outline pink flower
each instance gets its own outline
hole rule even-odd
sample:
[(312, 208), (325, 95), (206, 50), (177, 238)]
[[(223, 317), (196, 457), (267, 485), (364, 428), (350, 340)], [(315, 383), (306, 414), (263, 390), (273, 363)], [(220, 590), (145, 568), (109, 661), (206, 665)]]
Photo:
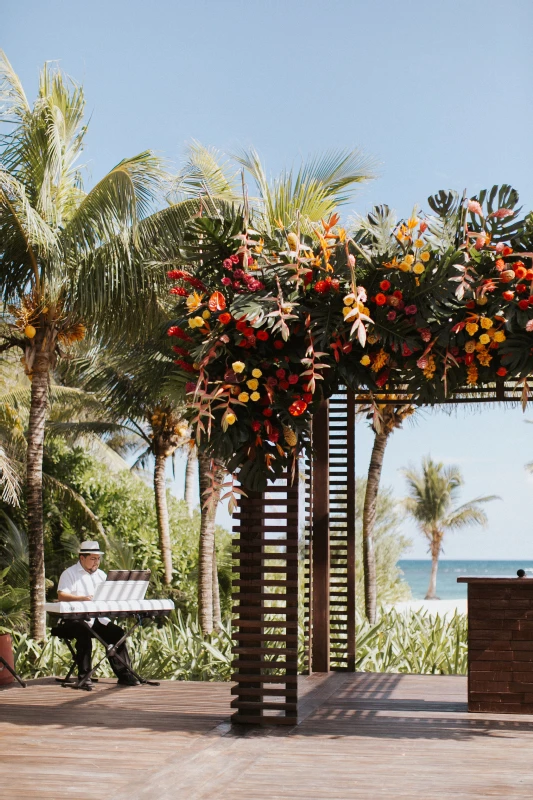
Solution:
[(234, 281), (233, 284), (233, 288), (237, 289), (240, 288), (240, 281)]
[(472, 214), (476, 214), (483, 217), (483, 212), (481, 206), (479, 202), (474, 200), (470, 200), (468, 203), (468, 211), (472, 213)]
[(228, 286), (232, 284), (231, 278), (227, 277), (223, 277), (221, 280), (221, 283), (226, 286)]
[(194, 382), (187, 382), (185, 385), (185, 390), (186, 394), (194, 392), (196, 389), (196, 383)]
[(528, 333), (529, 332), (533, 331), (533, 319), (530, 319), (526, 324), (525, 329)]
[(424, 329), (419, 329), (419, 332), (421, 337), (423, 341), (428, 342), (431, 340), (431, 332), (429, 328), (422, 328)]
[(396, 311), (392, 310), (387, 313), (387, 320), (392, 321), (393, 321), (396, 319), (396, 315), (397, 317)]
[(417, 309), (416, 305), (412, 304), (413, 305), (406, 306), (405, 309), (405, 314), (409, 316), (414, 315), (417, 313)]
[(237, 279), (242, 279), (244, 278), (244, 274), (243, 270), (239, 268), (234, 270), (234, 278)]
[(351, 268), (355, 267), (356, 261), (356, 260), (353, 254), (349, 254), (348, 257), (348, 264)]
[(496, 245), (495, 250), (496, 253), (502, 253), (505, 247), (505, 243), (501, 242)]
[(423, 221), (420, 224), (419, 229), (420, 233), (424, 233), (427, 230), (428, 226), (427, 222)]
[(480, 250), (485, 246), (486, 242), (486, 237), (484, 234), (480, 234), (477, 238), (474, 246), (476, 250)]
[(413, 352), (404, 342), (401, 347), (402, 351), (402, 355), (405, 357), (409, 357)]
[(496, 211), (490, 214), (489, 217), (496, 217), (494, 218), (502, 219), (511, 216), (515, 213), (511, 210), (506, 208), (501, 208)]
[(275, 377), (271, 376), (270, 375), (267, 379), (267, 385), (271, 387), (275, 387), (277, 384), (277, 380)]
[(239, 262), (240, 260), (238, 255), (236, 254), (234, 254), (230, 256), (230, 261), (234, 264), (240, 263)]
[(223, 260), (223, 265), (224, 269), (228, 270), (232, 270), (233, 268), (233, 263), (230, 258)]

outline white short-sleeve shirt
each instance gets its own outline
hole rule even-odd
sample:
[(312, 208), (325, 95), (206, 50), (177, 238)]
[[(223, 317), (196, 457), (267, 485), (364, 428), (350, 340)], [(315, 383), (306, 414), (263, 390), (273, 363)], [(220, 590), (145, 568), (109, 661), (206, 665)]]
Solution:
[[(96, 586), (106, 580), (106, 573), (99, 569), (92, 573), (87, 572), (82, 566), (80, 562), (78, 562), (67, 569), (61, 574), (58, 585), (58, 592), (63, 591), (74, 595), (85, 596), (93, 596)], [(109, 618), (99, 618), (99, 621), (104, 625), (109, 623)], [(91, 626), (95, 620), (90, 620)]]

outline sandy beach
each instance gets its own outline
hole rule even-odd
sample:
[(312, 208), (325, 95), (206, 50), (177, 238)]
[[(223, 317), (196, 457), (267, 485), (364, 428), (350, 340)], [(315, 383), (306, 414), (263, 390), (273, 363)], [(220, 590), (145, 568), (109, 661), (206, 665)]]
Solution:
[(447, 615), (452, 616), (456, 612), (462, 614), (467, 614), (467, 601), (465, 597), (460, 599), (434, 600), (413, 600), (398, 602), (386, 608), (393, 608), (399, 612), (409, 613), (415, 611), (427, 611), (432, 616), (442, 616)]

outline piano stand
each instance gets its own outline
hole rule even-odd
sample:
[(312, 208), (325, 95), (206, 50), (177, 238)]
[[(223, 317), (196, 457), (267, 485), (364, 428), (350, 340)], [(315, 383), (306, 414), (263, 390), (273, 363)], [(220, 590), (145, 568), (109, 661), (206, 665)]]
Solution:
[(5, 668), (9, 671), (22, 688), (26, 688), (27, 685), (12, 668), (2, 656), (0, 656), (0, 662), (3, 666)]
[(91, 636), (102, 644), (106, 653), (95, 666), (90, 671), (85, 674), (77, 684), (76, 688), (80, 689), (84, 689), (87, 682), (92, 679), (92, 675), (108, 656), (115, 656), (123, 665), (126, 670), (141, 684), (156, 686), (160, 686), (159, 682), (146, 679), (140, 675), (129, 665), (124, 660), (117, 652), (117, 648), (124, 643), (137, 627), (142, 626), (143, 618), (142, 614), (138, 614), (136, 623), (130, 627), (116, 644), (108, 644), (89, 626), (85, 620), (79, 620), (88, 630)]

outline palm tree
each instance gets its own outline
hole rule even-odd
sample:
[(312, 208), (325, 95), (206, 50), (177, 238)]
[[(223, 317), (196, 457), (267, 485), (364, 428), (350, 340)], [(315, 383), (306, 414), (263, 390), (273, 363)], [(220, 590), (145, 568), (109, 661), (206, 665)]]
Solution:
[(437, 599), (436, 588), (438, 561), (445, 533), (449, 530), (456, 530), (473, 525), (487, 525), (487, 517), (485, 511), (481, 508), (481, 504), (500, 498), (494, 495), (480, 497), (459, 506), (455, 506), (460, 488), (464, 485), (464, 480), (457, 466), (444, 467), (442, 463), (433, 461), (429, 455), (423, 458), (421, 473), (412, 467), (402, 470), (408, 485), (409, 497), (404, 500), (406, 511), (413, 517), (422, 533), (427, 538), (432, 559), (431, 575), (426, 599)]
[(24, 355), (26, 373), (32, 382), (26, 467), (31, 623), (31, 635), (39, 639), (45, 637), (45, 583), (43, 537), (42, 476), (43, 445), (48, 406), (49, 377), (56, 361), (66, 355), (64, 350), (84, 337), (86, 324), (109, 340), (119, 332), (138, 337), (158, 307), (158, 296), (164, 294), (165, 276), (160, 264), (174, 249), (183, 221), (193, 213), (191, 206), (174, 206), (155, 213), (164, 175), (157, 157), (147, 151), (121, 162), (85, 193), (78, 163), (87, 127), (83, 122), (85, 102), (82, 88), (63, 76), (60, 70), (43, 67), (36, 102), (30, 106), (19, 80), (4, 54), (0, 52), (0, 102), (5, 133), (0, 137), (0, 284), (8, 315), (9, 330), (0, 335), (0, 352), (16, 346)]
[[(389, 438), (393, 431), (400, 428), (406, 418), (414, 413), (415, 407), (411, 405), (378, 404), (361, 408), (361, 413), (366, 413), (371, 420), (371, 426), (374, 433), (374, 439), (367, 479), (363, 510), (363, 562), (365, 609), (366, 616), (371, 624), (375, 624), (377, 611), (377, 586), (374, 532), (376, 520), (380, 483), (385, 451)], [(393, 400), (395, 396), (391, 395), (388, 399)]]

